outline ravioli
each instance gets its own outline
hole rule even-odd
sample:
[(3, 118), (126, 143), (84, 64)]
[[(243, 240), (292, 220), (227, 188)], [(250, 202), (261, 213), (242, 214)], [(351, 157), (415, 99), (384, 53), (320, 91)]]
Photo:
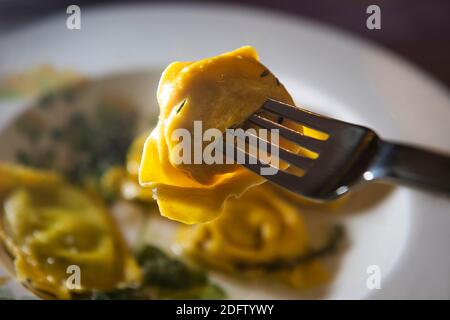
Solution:
[[(0, 237), (7, 250), (13, 256), (14, 272), (19, 280), (23, 282), (35, 292), (44, 296), (62, 299), (67, 299), (97, 290), (108, 291), (116, 289), (122, 286), (138, 282), (140, 278), (140, 270), (130, 253), (106, 208), (100, 200), (78, 188), (70, 185), (57, 175), (44, 171), (35, 170), (13, 165), (0, 164), (0, 202), (2, 206), (0, 213)], [(66, 285), (73, 265), (81, 271), (79, 287), (75, 281), (73, 288)]]
[(142, 155), (142, 152), (147, 135), (148, 137), (148, 132), (137, 136), (133, 141), (127, 152), (126, 162), (125, 166), (121, 165), (118, 165), (108, 168), (101, 178), (101, 183), (102, 189), (106, 191), (106, 193), (112, 197), (120, 196), (127, 200), (147, 202), (153, 203), (154, 202), (152, 189), (140, 186), (138, 176), (139, 167)]
[[(264, 179), (236, 164), (180, 164), (175, 161), (177, 141), (172, 140), (172, 135), (176, 129), (185, 129), (194, 135), (194, 121), (202, 121), (202, 130), (215, 128), (223, 132), (228, 128), (241, 124), (269, 98), (292, 104), (293, 100), (285, 88), (269, 70), (259, 62), (258, 55), (252, 47), (247, 46), (228, 53), (195, 62), (175, 62), (169, 65), (162, 75), (158, 88), (157, 97), (160, 108), (159, 122), (146, 140), (139, 171), (139, 181), (142, 186), (153, 189), (161, 214), (166, 217), (188, 224), (210, 221), (220, 215), (224, 203), (227, 199), (240, 196), (251, 187), (263, 183)], [(301, 132), (301, 127), (295, 126)]]
[(291, 261), (303, 256), (307, 256), (311, 249), (304, 222), (298, 208), (290, 204), (274, 190), (270, 184), (265, 184), (251, 189), (239, 199), (231, 199), (225, 203), (223, 214), (218, 218), (210, 222), (193, 226), (185, 226), (180, 230), (179, 243), (186, 255), (201, 263), (224, 271), (255, 274), (265, 273), (283, 280), (291, 286), (303, 289), (324, 283), (330, 278), (329, 274), (324, 267), (317, 259), (306, 263), (295, 265), (289, 268), (279, 268), (273, 267), (279, 261)]

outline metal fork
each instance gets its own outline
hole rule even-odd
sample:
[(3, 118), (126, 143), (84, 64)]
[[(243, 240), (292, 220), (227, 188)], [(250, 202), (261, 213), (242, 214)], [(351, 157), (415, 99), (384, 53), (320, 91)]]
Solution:
[[(304, 176), (298, 176), (280, 169), (275, 175), (264, 175), (263, 177), (286, 189), (306, 197), (320, 201), (327, 201), (335, 199), (343, 195), (353, 188), (368, 182), (382, 179), (430, 189), (450, 194), (450, 157), (409, 145), (390, 142), (381, 140), (374, 131), (365, 127), (333, 119), (277, 101), (269, 99), (262, 106), (260, 110), (249, 117), (247, 121), (264, 129), (278, 129), (280, 136), (318, 154), (316, 159), (308, 158), (279, 147), (279, 159), (305, 171)], [(328, 134), (328, 138), (324, 141), (309, 137), (282, 125), (282, 121), (274, 121), (263, 115), (260, 111), (270, 112), (278, 116), (280, 120), (287, 119), (294, 121), (300, 124)], [(268, 165), (256, 159), (256, 164), (246, 161), (243, 165), (247, 168), (259, 174), (261, 168)], [(234, 146), (236, 153), (243, 153), (250, 158), (255, 157), (248, 152)]]

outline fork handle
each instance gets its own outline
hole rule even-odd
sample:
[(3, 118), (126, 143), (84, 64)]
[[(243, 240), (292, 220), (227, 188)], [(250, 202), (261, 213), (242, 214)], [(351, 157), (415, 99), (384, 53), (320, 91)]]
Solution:
[(404, 144), (385, 142), (381, 142), (379, 152), (370, 170), (376, 178), (385, 178), (392, 179), (398, 182), (426, 188), (445, 193), (450, 194), (450, 157), (420, 148), (415, 147)]

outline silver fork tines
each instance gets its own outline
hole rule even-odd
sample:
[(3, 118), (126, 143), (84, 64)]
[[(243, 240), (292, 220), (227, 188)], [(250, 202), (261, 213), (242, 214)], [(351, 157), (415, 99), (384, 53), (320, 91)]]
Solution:
[[(275, 146), (278, 150), (278, 157), (291, 165), (304, 169), (309, 168), (312, 164), (314, 160), (288, 150), (280, 146)], [(257, 147), (263, 145), (270, 145), (270, 142), (262, 138), (257, 135), (253, 135), (252, 133), (246, 132), (244, 136), (237, 134), (237, 139), (245, 140), (247, 137), (251, 139), (247, 139), (250, 145)], [(241, 153), (245, 151), (243, 151), (234, 146), (235, 150), (246, 156), (251, 157), (253, 163), (258, 160), (252, 155), (247, 152)], [(272, 147), (265, 150), (272, 155)], [(296, 131), (291, 130), (296, 134)]]
[(324, 142), (304, 135), (278, 123), (263, 117), (262, 115), (252, 114), (248, 119), (248, 121), (267, 129), (278, 129), (281, 136), (306, 148), (312, 151), (316, 151), (320, 150), (320, 144)]
[[(292, 165), (306, 170), (303, 176), (298, 176), (281, 169), (274, 175), (263, 176), (269, 180), (289, 190), (315, 200), (325, 201), (334, 199), (348, 192), (351, 188), (372, 180), (385, 179), (425, 187), (450, 194), (450, 157), (430, 151), (402, 144), (387, 142), (382, 140), (370, 129), (319, 115), (269, 98), (262, 106), (260, 110), (248, 118), (249, 122), (265, 129), (278, 129), (281, 136), (303, 147), (319, 154), (318, 158), (310, 159), (283, 148), (279, 148), (279, 159)], [(311, 128), (322, 131), (328, 135), (327, 140), (319, 140), (305, 135), (265, 117), (260, 111), (269, 112)], [(253, 164), (243, 163), (245, 167), (259, 174), (261, 167), (268, 165), (254, 159)], [(235, 147), (235, 153), (244, 153), (248, 157), (254, 157), (248, 153)]]

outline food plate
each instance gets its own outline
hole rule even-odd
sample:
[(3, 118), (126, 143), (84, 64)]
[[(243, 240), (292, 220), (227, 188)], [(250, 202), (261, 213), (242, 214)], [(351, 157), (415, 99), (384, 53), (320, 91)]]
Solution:
[[(446, 151), (450, 150), (450, 99), (447, 91), (437, 83), (397, 57), (364, 41), (306, 20), (247, 8), (229, 6), (169, 5), (132, 5), (82, 9), (82, 30), (68, 30), (65, 23), (66, 15), (62, 13), (31, 27), (2, 36), (0, 42), (0, 78), (47, 63), (57, 68), (71, 68), (93, 79), (86, 95), (94, 100), (97, 94), (122, 94), (130, 98), (150, 120), (157, 112), (154, 94), (160, 73), (167, 64), (176, 60), (194, 60), (228, 51), (246, 44), (252, 45), (260, 52), (262, 60), (280, 77), (298, 104), (314, 111), (374, 128), (383, 138), (414, 143)], [(402, 187), (375, 185), (359, 190), (338, 213), (326, 213), (345, 223), (350, 244), (341, 257), (332, 284), (318, 292), (298, 292), (218, 275), (212, 275), (226, 290), (230, 298), (241, 299), (320, 298), (329, 299), (428, 298), (450, 298), (450, 283), (447, 278), (450, 264), (447, 246), (450, 241), (450, 202), (447, 197), (417, 191)], [(27, 100), (13, 101), (7, 99), (0, 102), (0, 154), (2, 159), (11, 159), (16, 153), (15, 133), (11, 129), (19, 113), (36, 103)], [(146, 233), (150, 240), (166, 244), (172, 228), (166, 221), (155, 221)], [(373, 264), (381, 270), (381, 288), (372, 290), (366, 285)], [(18, 297), (28, 295), (17, 284), (9, 281), (6, 285)], [(325, 215), (312, 209), (302, 209), (310, 215)], [(54, 114), (50, 121), (57, 123), (65, 118)]]

